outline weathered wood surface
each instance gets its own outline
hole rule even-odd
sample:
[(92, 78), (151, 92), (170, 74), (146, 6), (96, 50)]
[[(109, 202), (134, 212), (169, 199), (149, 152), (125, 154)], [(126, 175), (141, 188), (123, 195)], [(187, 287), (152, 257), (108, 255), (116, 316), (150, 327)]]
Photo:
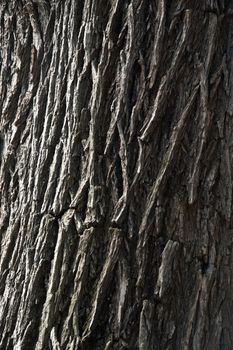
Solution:
[(232, 215), (233, 135), (233, 1), (216, 0), (188, 1), (162, 0), (105, 0), (1, 0), (0, 7), (0, 199), (1, 203), (0, 222), (0, 349), (45, 349), (137, 349), (141, 350), (174, 349), (214, 350), (233, 349), (233, 224)]

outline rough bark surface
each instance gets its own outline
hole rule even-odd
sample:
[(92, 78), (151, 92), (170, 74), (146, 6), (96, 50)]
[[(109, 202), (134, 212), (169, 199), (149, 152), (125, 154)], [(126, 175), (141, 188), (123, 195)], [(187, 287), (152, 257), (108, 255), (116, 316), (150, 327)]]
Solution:
[(154, 350), (165, 349), (198, 350), (233, 349), (233, 220), (232, 216), (233, 136), (233, 5), (231, 0), (179, 0), (59, 0), (0, 0), (0, 200), (1, 204), (0, 237), (0, 349), (45, 350), (74, 349), (125, 349)]

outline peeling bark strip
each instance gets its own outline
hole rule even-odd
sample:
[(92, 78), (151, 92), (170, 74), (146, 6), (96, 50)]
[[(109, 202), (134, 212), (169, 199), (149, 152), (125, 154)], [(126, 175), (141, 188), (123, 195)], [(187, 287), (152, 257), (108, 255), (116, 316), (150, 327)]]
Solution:
[(172, 349), (218, 350), (233, 348), (233, 330), (232, 297), (233, 269), (232, 237), (233, 233), (232, 206), (233, 152), (233, 7), (231, 1), (119, 0), (114, 1), (68, 0), (2, 0), (0, 4), (0, 290), (0, 349), (70, 350), (109, 349), (167, 350)]

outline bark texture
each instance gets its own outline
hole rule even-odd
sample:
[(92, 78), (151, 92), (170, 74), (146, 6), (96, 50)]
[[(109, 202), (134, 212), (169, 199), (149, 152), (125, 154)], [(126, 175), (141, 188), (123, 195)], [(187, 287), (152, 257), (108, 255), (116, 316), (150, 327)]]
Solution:
[(0, 349), (45, 350), (123, 349), (156, 350), (162, 349), (227, 350), (233, 348), (233, 220), (232, 216), (233, 132), (233, 0), (111, 0), (1, 0), (0, 9), (0, 211)]

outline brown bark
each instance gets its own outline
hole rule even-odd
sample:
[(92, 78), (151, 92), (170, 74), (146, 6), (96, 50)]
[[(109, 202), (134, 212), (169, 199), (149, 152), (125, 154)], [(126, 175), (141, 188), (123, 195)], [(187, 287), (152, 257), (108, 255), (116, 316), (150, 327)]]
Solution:
[(0, 207), (0, 349), (44, 350), (51, 349), (130, 349), (149, 350), (163, 349), (200, 350), (231, 349), (233, 345), (232, 287), (233, 279), (233, 247), (232, 192), (233, 160), (233, 8), (231, 1), (221, 0), (186, 1), (164, 0), (94, 0), (2, 0), (0, 6)]

